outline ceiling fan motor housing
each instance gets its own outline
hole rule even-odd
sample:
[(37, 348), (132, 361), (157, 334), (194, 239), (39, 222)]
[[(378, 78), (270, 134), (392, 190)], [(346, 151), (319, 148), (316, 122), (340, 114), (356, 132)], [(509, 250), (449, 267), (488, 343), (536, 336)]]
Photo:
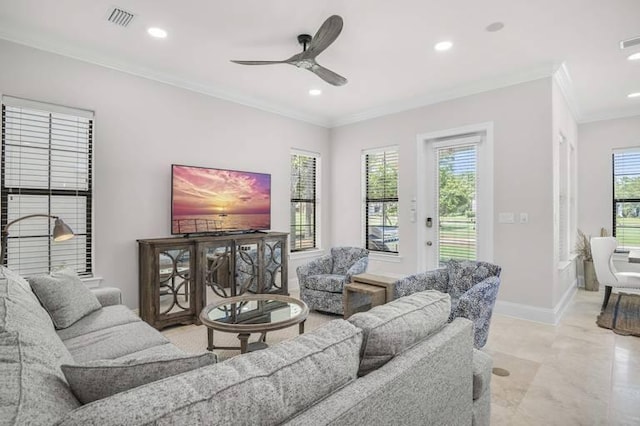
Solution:
[(297, 36), (297, 41), (298, 39), (299, 44), (303, 45), (303, 51), (306, 51), (307, 47), (307, 45), (311, 42), (312, 38), (312, 36), (308, 34), (301, 34)]

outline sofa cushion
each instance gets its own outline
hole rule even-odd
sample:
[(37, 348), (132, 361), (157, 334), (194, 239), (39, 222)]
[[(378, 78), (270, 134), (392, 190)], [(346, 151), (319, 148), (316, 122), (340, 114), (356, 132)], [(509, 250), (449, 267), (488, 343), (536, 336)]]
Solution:
[(64, 343), (71, 354), (75, 363), (83, 363), (95, 360), (104, 359), (114, 359), (158, 345), (163, 345), (169, 342), (163, 335), (143, 321), (137, 321), (92, 332), (65, 340)]
[(141, 321), (142, 320), (124, 305), (105, 306), (103, 308), (92, 312), (79, 320), (70, 326), (66, 328), (58, 330), (58, 334), (63, 341), (82, 335), (105, 329), (124, 324)]
[(187, 355), (187, 353), (183, 351), (176, 346), (171, 343), (162, 344), (143, 349), (139, 351), (128, 354), (114, 359), (115, 361), (119, 361), (140, 360), (150, 358), (161, 357), (178, 357)]
[(344, 275), (326, 274), (321, 275), (314, 275), (306, 277), (305, 284), (306, 288), (313, 290), (320, 291), (336, 293), (341, 293), (343, 292), (345, 277)]
[(39, 301), (36, 296), (33, 292), (29, 283), (21, 276), (17, 273), (4, 266), (0, 265), (0, 278), (5, 278), (11, 282), (11, 286), (5, 286), (3, 291), (11, 292), (11, 296), (17, 296), (17, 293), (21, 293), (31, 299), (36, 305), (41, 306)]
[(446, 265), (449, 278), (449, 293), (454, 299), (458, 299), (467, 291), (476, 284), (491, 276), (498, 276), (500, 273), (500, 268), (496, 265), (485, 262), (477, 261), (467, 261), (449, 260)]
[(185, 355), (178, 357), (168, 357), (162, 356), (140, 360), (117, 361), (107, 360), (93, 361), (83, 365), (62, 365), (61, 368), (74, 394), (80, 402), (84, 404), (152, 382), (216, 363), (218, 358), (215, 353), (207, 352), (196, 355)]
[(96, 296), (83, 284), (75, 272), (69, 269), (64, 269), (48, 274), (33, 276), (28, 279), (31, 286), (40, 301), (51, 317), (54, 324), (57, 329), (63, 329), (71, 325), (88, 314), (102, 307)]
[(103, 426), (115, 425), (158, 424), (239, 424), (280, 424), (291, 416), (341, 388), (356, 378), (363, 333), (345, 320), (334, 320), (310, 332), (261, 351), (245, 354), (211, 366), (205, 367), (143, 386), (85, 405), (66, 416), (60, 425), (74, 425), (99, 424)]
[(362, 376), (382, 366), (396, 355), (439, 330), (447, 322), (450, 311), (450, 295), (433, 290), (428, 290), (398, 299), (384, 305), (378, 306), (367, 312), (357, 313), (347, 320), (364, 331), (364, 340), (360, 365), (358, 374)]
[(0, 420), (10, 419), (8, 424), (53, 424), (62, 416), (80, 405), (69, 388), (60, 369), (60, 364), (73, 361), (69, 353), (56, 333), (50, 317), (28, 291), (5, 269), (0, 280), (0, 375), (2, 384), (0, 394)]

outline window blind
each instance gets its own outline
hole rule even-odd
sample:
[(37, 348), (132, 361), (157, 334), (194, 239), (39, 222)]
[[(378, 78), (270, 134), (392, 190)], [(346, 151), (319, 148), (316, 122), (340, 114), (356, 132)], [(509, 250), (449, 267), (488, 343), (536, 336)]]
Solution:
[(7, 266), (25, 276), (47, 272), (60, 267), (71, 267), (81, 275), (90, 275), (92, 271), (92, 223), (92, 162), (93, 120), (87, 111), (77, 110), (13, 98), (3, 97), (2, 110), (2, 174), (0, 179), (1, 207), (0, 221), (3, 228), (7, 223), (30, 214), (45, 214), (58, 216), (74, 231), (75, 237), (64, 242), (53, 242), (51, 237), (54, 221), (45, 217), (29, 218), (10, 226), (6, 257)]
[(613, 152), (613, 207), (612, 211), (613, 223), (613, 232), (618, 242), (618, 249), (626, 250), (640, 247), (640, 148), (629, 150)]
[(290, 217), (291, 229), (290, 236), (292, 252), (317, 248), (317, 228), (316, 224), (317, 192), (317, 168), (318, 158), (314, 155), (307, 155), (299, 153), (293, 153), (291, 156), (291, 219)]
[(364, 154), (365, 186), (365, 202), (364, 211), (366, 243), (366, 248), (373, 251), (398, 253), (399, 249), (398, 216), (398, 150), (394, 148)]
[(477, 190), (477, 144), (458, 145), (436, 148), (436, 159), (438, 166), (438, 174), (437, 178), (438, 186), (437, 202), (439, 214), (438, 244), (439, 250), (439, 260), (441, 264), (451, 259), (464, 260), (475, 260), (477, 256), (476, 196)]

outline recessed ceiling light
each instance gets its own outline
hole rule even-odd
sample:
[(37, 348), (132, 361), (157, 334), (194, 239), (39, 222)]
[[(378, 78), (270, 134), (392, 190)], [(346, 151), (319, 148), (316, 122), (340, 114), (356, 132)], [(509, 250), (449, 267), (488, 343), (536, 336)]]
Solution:
[(640, 97), (640, 92), (634, 92), (636, 93), (631, 93), (626, 96), (629, 98), (635, 98)]
[(149, 35), (156, 38), (160, 38), (162, 39), (167, 37), (167, 32), (164, 30), (160, 28), (154, 27), (150, 27), (147, 31)]
[(632, 55), (628, 56), (628, 60), (634, 61), (639, 60), (640, 60), (640, 52), (636, 52), (638, 53), (630, 54)]
[(495, 22), (485, 27), (486, 31), (491, 32), (496, 32), (502, 30), (504, 27), (504, 23), (500, 22)]
[(450, 41), (443, 41), (438, 43), (434, 46), (434, 48), (435, 50), (440, 51), (445, 51), (451, 49), (451, 48), (453, 45), (454, 44)]
[(312, 96), (318, 96), (322, 94), (322, 91), (319, 89), (310, 89), (308, 93)]

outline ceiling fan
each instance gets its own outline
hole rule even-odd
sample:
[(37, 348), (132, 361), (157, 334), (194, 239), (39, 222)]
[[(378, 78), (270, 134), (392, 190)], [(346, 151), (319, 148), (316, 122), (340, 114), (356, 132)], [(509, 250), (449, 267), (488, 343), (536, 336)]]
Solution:
[(341, 17), (337, 15), (333, 15), (326, 19), (313, 38), (308, 34), (301, 34), (297, 36), (298, 41), (303, 47), (303, 51), (285, 60), (277, 61), (248, 61), (232, 60), (231, 62), (244, 65), (259, 65), (280, 64), (284, 63), (294, 65), (299, 68), (306, 69), (314, 73), (326, 82), (335, 86), (341, 86), (347, 83), (347, 79), (328, 69), (318, 64), (314, 59), (336, 40), (342, 29), (343, 25), (343, 21)]

